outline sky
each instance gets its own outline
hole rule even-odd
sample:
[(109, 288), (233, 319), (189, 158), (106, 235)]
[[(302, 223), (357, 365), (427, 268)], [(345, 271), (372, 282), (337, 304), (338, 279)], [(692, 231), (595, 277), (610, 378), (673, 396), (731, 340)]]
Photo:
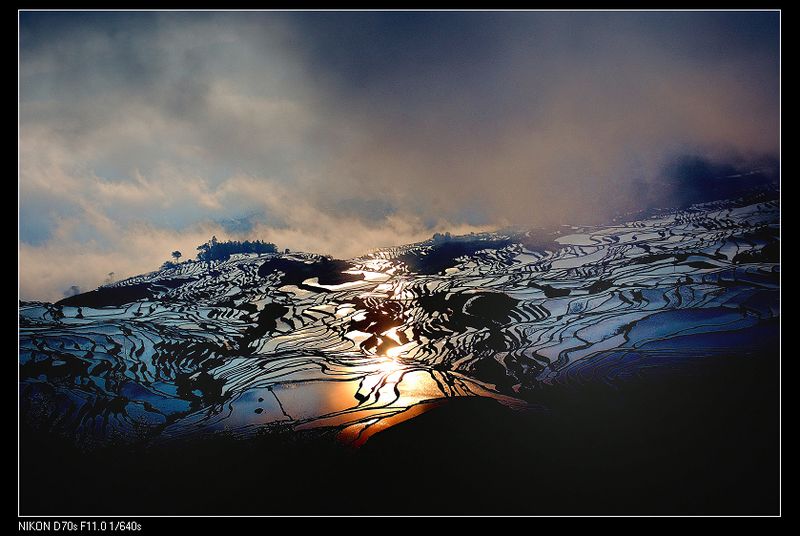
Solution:
[(766, 12), (21, 12), (19, 22), (19, 231), (21, 300), (57, 301), (74, 285), (85, 291), (110, 281), (155, 270), (177, 249), (190, 259), (207, 239), (265, 239), (285, 248), (350, 258), (380, 247), (415, 242), (444, 231), (459, 234), (519, 226), (603, 223), (614, 216), (651, 207), (679, 206), (731, 176), (758, 169), (777, 174), (779, 151), (779, 13)]

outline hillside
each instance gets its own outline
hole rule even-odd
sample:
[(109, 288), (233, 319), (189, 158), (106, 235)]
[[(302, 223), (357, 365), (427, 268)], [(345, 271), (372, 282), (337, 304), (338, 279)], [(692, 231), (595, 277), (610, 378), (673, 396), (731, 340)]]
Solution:
[(704, 204), (611, 226), (444, 237), (417, 244), (378, 250), (346, 262), (311, 254), (238, 255), (224, 262), (190, 262), (113, 284), (51, 304), (24, 304), (20, 309), (20, 372), (24, 417), (45, 420), (60, 431), (98, 440), (111, 435), (153, 439), (225, 429), (241, 434), (276, 425), (298, 428), (335, 427), (346, 441), (365, 440), (369, 432), (417, 413), (432, 401), (459, 396), (490, 397), (516, 409), (536, 406), (538, 393), (549, 384), (620, 381), (632, 375), (689, 366), (713, 355), (754, 350), (765, 340), (776, 339), (779, 313), (778, 204), (772, 193), (762, 193), (746, 198)]

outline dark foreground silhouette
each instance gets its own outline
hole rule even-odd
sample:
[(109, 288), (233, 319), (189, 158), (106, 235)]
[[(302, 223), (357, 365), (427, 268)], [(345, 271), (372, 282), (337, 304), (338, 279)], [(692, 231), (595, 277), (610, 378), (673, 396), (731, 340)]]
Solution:
[(268, 253), (178, 264), (54, 303), (20, 302), (21, 509), (24, 514), (491, 514), (773, 514), (778, 512), (779, 444), (780, 209), (777, 189), (763, 189), (736, 199), (720, 200), (606, 225), (433, 237), (428, 241), (380, 249), (350, 260), (336, 260), (311, 253)]
[(672, 374), (661, 370), (616, 383), (543, 388), (536, 396), (542, 411), (514, 412), (487, 398), (457, 398), (375, 435), (359, 450), (341, 444), (331, 430), (319, 429), (303, 434), (276, 429), (242, 441), (222, 434), (178, 441), (165, 446), (109, 446), (81, 453), (68, 442), (27, 428), (22, 430), (21, 457), (22, 470), (21, 510), (23, 514), (479, 514), (774, 514), (778, 512), (778, 349), (772, 345), (760, 355), (706, 357)]

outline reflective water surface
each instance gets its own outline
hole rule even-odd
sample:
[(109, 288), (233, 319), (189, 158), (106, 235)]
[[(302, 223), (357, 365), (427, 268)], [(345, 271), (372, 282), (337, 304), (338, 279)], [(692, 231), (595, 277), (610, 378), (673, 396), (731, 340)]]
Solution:
[(242, 435), (272, 427), (300, 429), (335, 428), (341, 440), (359, 446), (376, 432), (413, 417), (450, 397), (486, 396), (524, 412), (542, 386), (560, 383), (610, 382), (645, 368), (669, 368), (677, 362), (724, 354), (732, 348), (743, 354), (772, 332), (764, 327), (779, 316), (779, 207), (774, 194), (762, 193), (743, 199), (712, 203), (608, 226), (562, 228), (554, 232), (513, 230), (382, 249), (349, 261), (335, 261), (311, 254), (236, 256), (222, 263), (188, 262), (53, 303), (23, 303), (20, 307), (20, 383), (22, 419), (89, 444), (113, 438), (155, 441), (219, 431)]

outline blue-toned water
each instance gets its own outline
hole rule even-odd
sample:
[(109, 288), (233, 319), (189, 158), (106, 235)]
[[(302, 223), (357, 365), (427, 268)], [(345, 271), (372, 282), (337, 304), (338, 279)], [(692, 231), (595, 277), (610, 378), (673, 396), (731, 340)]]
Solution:
[(276, 426), (298, 430), (331, 428), (345, 441), (362, 438), (444, 398), (488, 397), (521, 411), (536, 405), (536, 393), (552, 384), (613, 383), (643, 372), (673, 371), (701, 360), (776, 346), (779, 311), (779, 206), (772, 193), (763, 193), (744, 199), (715, 202), (608, 226), (560, 228), (556, 231), (505, 231), (382, 249), (349, 261), (334, 261), (312, 254), (236, 256), (225, 262), (190, 262), (114, 284), (55, 304), (25, 303), (20, 306), (20, 410), (25, 423), (72, 437), (85, 444), (123, 439), (154, 441), (220, 431), (244, 436)]

